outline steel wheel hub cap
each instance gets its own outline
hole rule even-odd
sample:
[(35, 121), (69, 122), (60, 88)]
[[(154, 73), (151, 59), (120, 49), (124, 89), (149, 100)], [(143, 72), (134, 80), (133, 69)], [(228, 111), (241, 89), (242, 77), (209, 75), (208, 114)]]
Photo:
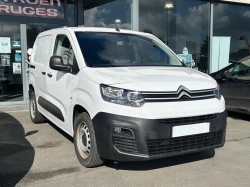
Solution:
[(35, 117), (35, 101), (33, 98), (30, 104), (30, 111), (33, 118)]
[(90, 152), (91, 145), (90, 144), (90, 135), (88, 127), (85, 123), (82, 123), (82, 124), (79, 129), (79, 134), (78, 138), (79, 148), (78, 148), (80, 153), (83, 158), (87, 158), (89, 156)]

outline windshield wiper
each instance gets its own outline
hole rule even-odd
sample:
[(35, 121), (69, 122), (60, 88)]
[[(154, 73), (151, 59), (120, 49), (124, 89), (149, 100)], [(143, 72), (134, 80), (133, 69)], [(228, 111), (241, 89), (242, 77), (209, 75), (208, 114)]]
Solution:
[(101, 64), (99, 65), (94, 65), (90, 66), (95, 68), (96, 67), (116, 67), (114, 65), (110, 64)]
[(135, 64), (148, 63), (143, 60), (137, 60), (135, 61), (131, 64)]
[(159, 46), (153, 43), (152, 42), (153, 47), (158, 48), (159, 48)]

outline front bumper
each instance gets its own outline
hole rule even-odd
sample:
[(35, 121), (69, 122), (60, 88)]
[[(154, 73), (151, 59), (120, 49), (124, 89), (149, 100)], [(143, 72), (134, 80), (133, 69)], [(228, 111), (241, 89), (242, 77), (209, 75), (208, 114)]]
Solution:
[[(191, 117), (166, 119), (148, 119), (136, 118), (124, 116), (105, 113), (98, 113), (93, 119), (93, 121), (97, 146), (100, 157), (117, 161), (136, 161), (149, 160), (184, 154), (206, 150), (221, 147), (224, 145), (225, 141), (227, 112), (225, 110), (223, 113), (217, 114)], [(172, 138), (172, 126), (185, 125), (197, 123), (201, 123), (203, 122), (210, 122), (210, 132), (205, 134), (191, 135), (182, 137)], [(114, 132), (115, 127), (133, 130), (133, 136), (129, 137), (124, 135), (119, 135)]]

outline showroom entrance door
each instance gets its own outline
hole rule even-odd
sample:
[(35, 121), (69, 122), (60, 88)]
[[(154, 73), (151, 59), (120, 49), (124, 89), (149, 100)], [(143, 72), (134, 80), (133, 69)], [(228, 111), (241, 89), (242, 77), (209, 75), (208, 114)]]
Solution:
[(0, 21), (0, 105), (26, 104), (28, 102), (27, 75), (26, 76), (27, 65), (24, 60), (27, 59), (27, 52), (26, 25), (18, 23), (19, 22)]

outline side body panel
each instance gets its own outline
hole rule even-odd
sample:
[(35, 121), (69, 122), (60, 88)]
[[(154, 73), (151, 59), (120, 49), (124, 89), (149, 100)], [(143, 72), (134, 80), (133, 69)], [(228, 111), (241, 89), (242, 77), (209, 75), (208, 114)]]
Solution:
[[(46, 88), (46, 70), (48, 66), (48, 62), (49, 62), (52, 40), (52, 35), (44, 35), (46, 36), (38, 37), (34, 45), (33, 51), (31, 57), (31, 61), (29, 62), (33, 65), (30, 68), (29, 74), (30, 78), (30, 84), (32, 84), (35, 90), (36, 97), (37, 103), (38, 103), (39, 96), (40, 97), (46, 98), (46, 93), (47, 95)], [(47, 115), (47, 111), (42, 107), (38, 104), (38, 110), (42, 113), (42, 114)]]
[(245, 87), (244, 85), (243, 96), (243, 100), (245, 101), (243, 105), (243, 109), (248, 110), (246, 111), (250, 112), (250, 71), (249, 69), (249, 73), (244, 79), (244, 83)]
[[(74, 75), (70, 73), (51, 69), (48, 65), (47, 70), (46, 82), (47, 96), (47, 103), (50, 107), (48, 109), (49, 113), (49, 117), (52, 121), (58, 125), (65, 131), (70, 134), (72, 134), (71, 128), (72, 126), (70, 107), (72, 103), (72, 99), (73, 91), (78, 85), (78, 79), (77, 75)], [(59, 35), (63, 35), (67, 36), (70, 41), (73, 50), (76, 55), (76, 51), (74, 41), (73, 41), (69, 32), (65, 30), (61, 30), (53, 33), (53, 37), (52, 54), (50, 55), (53, 55), (53, 50), (55, 46), (55, 41), (57, 36)], [(78, 61), (77, 58), (76, 56), (76, 60)]]
[(244, 105), (243, 92), (245, 86), (244, 81), (240, 80), (242, 79), (234, 78), (229, 78), (227, 81), (223, 82), (220, 83), (221, 92), (225, 98), (226, 102), (226, 106), (229, 108), (237, 108), (241, 109), (243, 106)]

